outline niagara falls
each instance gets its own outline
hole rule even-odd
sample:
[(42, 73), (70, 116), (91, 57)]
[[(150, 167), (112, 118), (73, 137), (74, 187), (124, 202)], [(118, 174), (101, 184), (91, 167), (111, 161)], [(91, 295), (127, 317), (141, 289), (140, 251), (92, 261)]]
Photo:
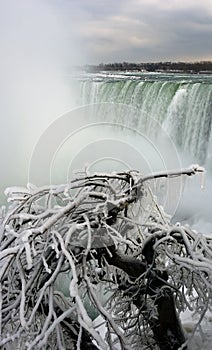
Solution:
[(0, 4), (0, 121), (0, 315), (0, 349), (5, 350), (148, 350), (211, 350), (212, 332), (212, 49), (211, 43), (212, 3), (207, 0), (201, 3), (195, 0), (164, 2), (160, 0), (77, 1), (71, 0), (9, 0)]

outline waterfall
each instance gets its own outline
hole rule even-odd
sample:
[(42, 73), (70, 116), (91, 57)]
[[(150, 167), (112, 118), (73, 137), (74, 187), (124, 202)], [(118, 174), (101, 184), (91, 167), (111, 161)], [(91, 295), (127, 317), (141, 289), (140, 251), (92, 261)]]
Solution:
[(127, 79), (113, 79), (108, 76), (100, 80), (94, 79), (84, 80), (81, 84), (81, 104), (88, 104), (108, 102), (119, 104), (122, 103), (136, 108), (140, 116), (130, 121), (131, 125), (138, 130), (154, 137), (157, 133), (155, 126), (158, 122), (164, 130), (168, 133), (177, 147), (191, 156), (197, 162), (204, 165), (210, 155), (210, 144), (212, 116), (212, 85), (210, 80), (202, 81), (194, 77), (189, 79), (175, 79), (168, 77), (167, 80), (163, 79), (152, 79), (128, 77)]

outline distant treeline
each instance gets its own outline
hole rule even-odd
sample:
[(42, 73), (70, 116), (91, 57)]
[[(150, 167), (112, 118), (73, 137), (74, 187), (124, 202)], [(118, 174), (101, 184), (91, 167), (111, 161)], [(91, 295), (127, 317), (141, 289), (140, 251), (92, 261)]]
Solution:
[(212, 61), (201, 61), (199, 62), (169, 62), (147, 63), (131, 63), (127, 62), (117, 63), (108, 63), (106, 64), (102, 63), (98, 65), (87, 65), (83, 67), (86, 71), (90, 72), (94, 72), (94, 73), (102, 71), (136, 71), (159, 72), (173, 72), (196, 73), (212, 73)]

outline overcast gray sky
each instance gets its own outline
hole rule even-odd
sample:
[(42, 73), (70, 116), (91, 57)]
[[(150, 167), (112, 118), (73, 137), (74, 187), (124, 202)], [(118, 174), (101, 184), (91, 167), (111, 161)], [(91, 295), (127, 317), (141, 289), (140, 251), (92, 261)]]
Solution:
[(39, 60), (49, 58), (49, 54), (54, 56), (54, 60), (59, 62), (68, 61), (82, 63), (93, 63), (123, 61), (134, 61), (138, 62), (151, 61), (179, 61), (212, 60), (212, 0), (72, 0), (0, 0), (1, 7), (0, 12), (0, 33), (7, 50), (12, 50), (13, 56), (17, 51), (17, 56), (32, 52), (34, 57)]
[(89, 59), (94, 62), (123, 61), (153, 61), (170, 60), (174, 61), (179, 60), (191, 61), (200, 60), (212, 60), (212, 0), (100, 0), (78, 0), (75, 5), (78, 9), (80, 18), (79, 37), (87, 51)]

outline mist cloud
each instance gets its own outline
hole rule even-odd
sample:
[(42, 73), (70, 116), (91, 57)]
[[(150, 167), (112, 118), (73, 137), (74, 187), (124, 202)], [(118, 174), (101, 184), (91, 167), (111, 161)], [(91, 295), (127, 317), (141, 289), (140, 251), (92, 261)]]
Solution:
[(79, 64), (83, 55), (78, 43), (76, 26), (80, 24), (74, 18), (71, 4), (64, 2), (62, 7), (60, 1), (24, 0), (8, 0), (0, 3), (0, 45), (1, 49), (0, 72), (0, 157), (1, 161), (0, 188), (1, 194), (5, 186), (25, 184), (27, 177), (27, 167), (32, 150), (39, 137), (53, 120), (73, 106), (74, 93), (70, 88), (70, 83), (66, 80), (65, 76), (75, 64)]

